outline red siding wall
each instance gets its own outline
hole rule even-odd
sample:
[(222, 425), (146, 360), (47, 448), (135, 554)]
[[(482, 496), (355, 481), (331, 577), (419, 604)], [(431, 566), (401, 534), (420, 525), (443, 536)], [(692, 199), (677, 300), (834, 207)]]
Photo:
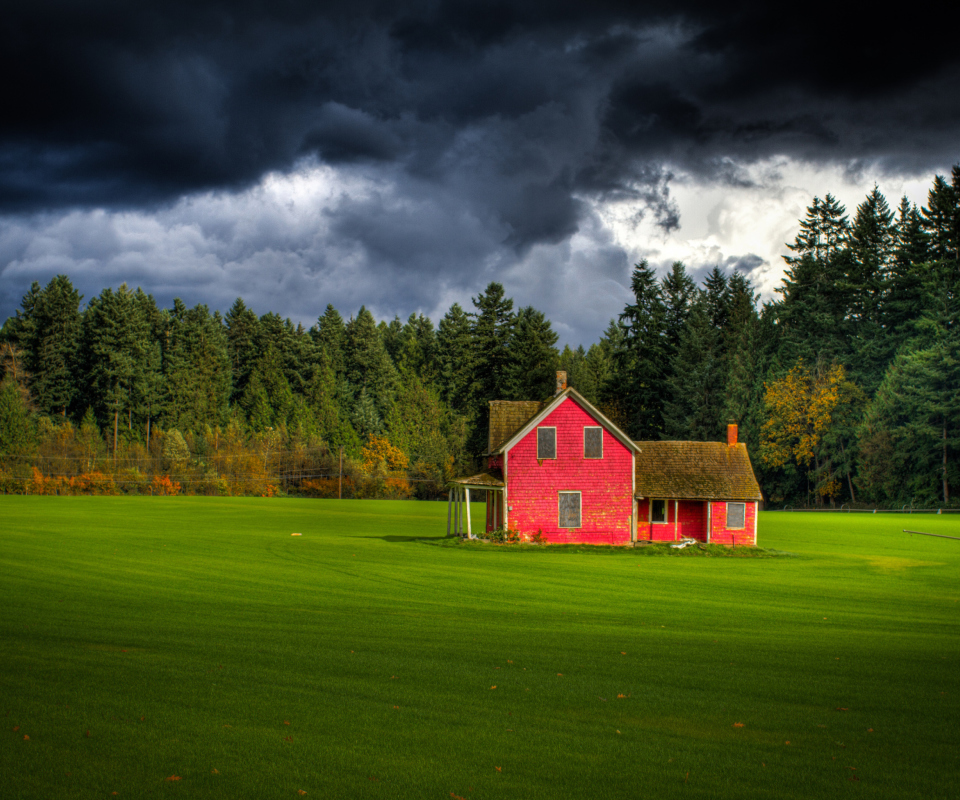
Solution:
[[(674, 501), (667, 499), (667, 524), (650, 524), (649, 519), (649, 498), (638, 502), (638, 540), (665, 541), (674, 541), (684, 537), (693, 538), (704, 542), (708, 541), (707, 530), (707, 503), (702, 501), (678, 501), (679, 531), (675, 524)], [(756, 545), (756, 503), (747, 501), (745, 512), (745, 528), (741, 530), (731, 530), (726, 527), (726, 502), (712, 502), (712, 532), (709, 539), (712, 543), (741, 546)]]
[(745, 504), (745, 527), (741, 530), (731, 530), (726, 528), (726, 502), (712, 502), (712, 527), (711, 542), (718, 544), (734, 544), (738, 546), (748, 546), (756, 544), (756, 515), (757, 503), (748, 500)]
[[(509, 527), (531, 536), (540, 530), (551, 543), (629, 544), (631, 540), (633, 465), (631, 451), (604, 429), (602, 459), (584, 459), (583, 427), (600, 424), (570, 397), (538, 424), (557, 428), (557, 459), (537, 460), (537, 433), (535, 428), (508, 452), (506, 461), (508, 520)], [(558, 528), (558, 495), (560, 491), (581, 491), (581, 529)]]
[[(706, 503), (701, 501), (679, 501), (676, 508), (672, 499), (666, 499), (667, 523), (650, 523), (649, 518), (649, 498), (638, 502), (638, 523), (637, 540), (675, 541), (685, 537), (706, 541)], [(679, 527), (675, 524), (679, 517)]]
[(705, 542), (707, 538), (706, 511), (707, 504), (702, 501), (679, 501), (680, 536), (694, 539)]

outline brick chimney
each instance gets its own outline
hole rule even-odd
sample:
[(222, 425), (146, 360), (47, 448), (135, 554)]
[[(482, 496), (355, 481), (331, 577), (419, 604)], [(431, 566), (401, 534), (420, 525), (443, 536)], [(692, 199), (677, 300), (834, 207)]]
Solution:
[(557, 371), (556, 376), (556, 388), (555, 395), (558, 395), (567, 389), (567, 375), (566, 371)]
[(728, 446), (732, 446), (737, 444), (738, 434), (738, 426), (734, 423), (730, 423), (727, 427), (727, 440)]

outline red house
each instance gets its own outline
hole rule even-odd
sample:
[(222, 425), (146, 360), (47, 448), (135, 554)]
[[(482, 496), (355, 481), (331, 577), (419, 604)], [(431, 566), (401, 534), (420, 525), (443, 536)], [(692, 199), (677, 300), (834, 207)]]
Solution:
[(641, 541), (679, 541), (682, 537), (705, 542), (742, 545), (756, 545), (757, 506), (762, 497), (745, 446), (737, 441), (737, 425), (728, 426), (728, 442), (634, 442), (577, 391), (566, 387), (566, 373), (558, 373), (558, 392), (550, 401), (491, 401), (487, 471), (451, 482), (447, 531), (473, 536), (469, 513), (471, 493), (483, 492), (486, 500), (486, 531), (510, 528), (528, 539), (539, 532), (548, 542), (631, 545)]

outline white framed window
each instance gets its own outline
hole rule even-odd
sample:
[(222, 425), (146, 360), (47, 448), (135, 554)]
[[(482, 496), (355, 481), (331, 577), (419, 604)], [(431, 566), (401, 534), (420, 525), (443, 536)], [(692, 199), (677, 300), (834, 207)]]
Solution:
[(557, 459), (556, 427), (537, 427), (537, 459)]
[(603, 459), (603, 428), (599, 426), (585, 426), (583, 430), (584, 434), (584, 459)]
[(745, 529), (745, 503), (726, 502), (726, 529)]
[(650, 499), (650, 522), (663, 524), (667, 523), (667, 501), (664, 499)]
[(558, 493), (558, 527), (563, 528), (581, 528), (581, 492), (569, 491), (562, 491)]

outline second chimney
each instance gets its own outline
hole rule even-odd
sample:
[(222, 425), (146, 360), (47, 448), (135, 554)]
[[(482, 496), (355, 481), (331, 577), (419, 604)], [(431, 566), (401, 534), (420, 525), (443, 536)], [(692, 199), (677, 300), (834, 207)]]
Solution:
[(737, 444), (738, 436), (738, 426), (734, 423), (730, 423), (727, 427), (727, 440), (728, 446), (732, 446)]
[(557, 371), (556, 376), (556, 388), (555, 395), (558, 395), (567, 389), (567, 375), (566, 371)]

